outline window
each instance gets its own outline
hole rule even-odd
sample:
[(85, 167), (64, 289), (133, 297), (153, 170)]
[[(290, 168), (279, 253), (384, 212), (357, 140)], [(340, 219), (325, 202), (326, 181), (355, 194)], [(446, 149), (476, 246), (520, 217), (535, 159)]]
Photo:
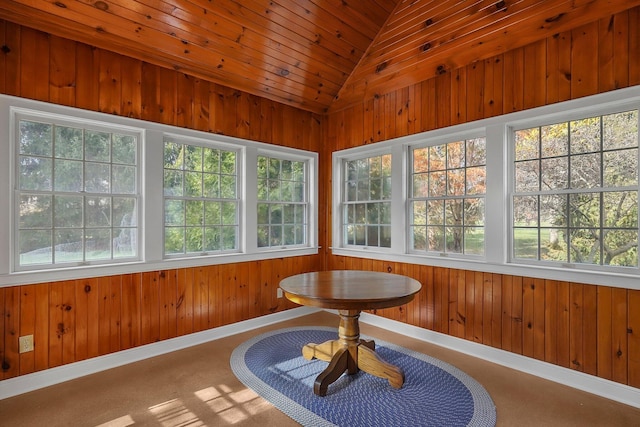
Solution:
[(391, 247), (391, 154), (384, 154), (352, 160), (348, 160), (343, 163), (344, 171), (343, 207), (342, 218), (343, 240), (346, 245), (387, 248)]
[(410, 214), (409, 227), (411, 250), (418, 251), (475, 255), (484, 255), (484, 196), (486, 189), (486, 151), (484, 138), (464, 140), (426, 147), (411, 149), (409, 210)]
[(258, 248), (273, 247), (285, 247), (306, 244), (308, 221), (307, 183), (308, 176), (306, 163), (302, 161), (278, 158), (273, 156), (259, 155), (257, 159), (257, 242)]
[(233, 251), (238, 250), (239, 210), (237, 168), (237, 152), (211, 147), (206, 147), (176, 142), (176, 138), (164, 137), (164, 239), (165, 255), (186, 254), (200, 254), (212, 252)]
[(0, 205), (0, 287), (31, 283), (134, 273), (159, 269), (191, 267), (317, 254), (318, 224), (318, 153), (252, 141), (8, 96), (0, 94), (0, 138), (11, 143), (0, 144), (0, 200), (9, 202)]
[(610, 114), (600, 115), (513, 131), (514, 151), (513, 236), (513, 258), (520, 260), (535, 260), (559, 263), (633, 267), (638, 266), (638, 109)]
[(639, 232), (640, 86), (636, 86), (570, 101), (337, 151), (332, 154), (332, 253), (336, 255), (554, 280), (640, 289)]
[(19, 255), (15, 258), (17, 270), (33, 267), (43, 268), (65, 264), (70, 265), (94, 262), (112, 262), (138, 258), (138, 218), (139, 214), (138, 157), (138, 134), (113, 129), (83, 126), (77, 123), (48, 120), (37, 117), (21, 116), (17, 121), (17, 193), (16, 249)]

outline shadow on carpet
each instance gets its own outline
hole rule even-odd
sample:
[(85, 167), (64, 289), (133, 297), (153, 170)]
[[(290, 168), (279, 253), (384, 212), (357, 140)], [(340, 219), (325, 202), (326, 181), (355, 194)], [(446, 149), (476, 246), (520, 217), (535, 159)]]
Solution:
[(401, 368), (405, 375), (405, 383), (401, 389), (393, 389), (386, 380), (361, 372), (354, 375), (343, 375), (329, 387), (326, 397), (318, 397), (312, 392), (315, 378), (328, 366), (328, 362), (304, 359), (301, 354), (302, 347), (309, 342), (319, 343), (337, 338), (337, 328), (302, 327), (276, 330), (255, 337), (240, 345), (233, 351), (230, 362), (233, 371), (240, 381), (296, 421), (306, 426), (494, 426), (496, 421), (495, 405), (486, 391), (477, 381), (458, 369), (437, 359), (376, 339), (376, 351), (382, 359)]

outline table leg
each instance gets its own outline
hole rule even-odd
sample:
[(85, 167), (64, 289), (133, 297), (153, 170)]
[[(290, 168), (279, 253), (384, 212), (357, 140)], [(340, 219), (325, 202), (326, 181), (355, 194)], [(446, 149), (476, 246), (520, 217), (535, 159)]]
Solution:
[(372, 375), (387, 379), (392, 387), (401, 388), (404, 381), (404, 375), (401, 369), (380, 359), (375, 352), (375, 342), (371, 340), (360, 340), (358, 319), (360, 314), (360, 310), (339, 310), (340, 322), (338, 333), (338, 340), (332, 340), (319, 344), (310, 343), (304, 346), (302, 352), (304, 357), (309, 360), (315, 358), (330, 362), (326, 369), (318, 375), (314, 383), (314, 394), (325, 397), (329, 385), (338, 379), (343, 373), (354, 374), (360, 369)]

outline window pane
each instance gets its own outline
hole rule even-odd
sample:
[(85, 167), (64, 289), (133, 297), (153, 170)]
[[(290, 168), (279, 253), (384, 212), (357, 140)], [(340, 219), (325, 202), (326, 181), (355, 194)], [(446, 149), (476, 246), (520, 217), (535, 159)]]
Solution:
[[(84, 246), (83, 231), (75, 229), (58, 229), (55, 233), (54, 243), (55, 253), (55, 262), (59, 263), (78, 262), (83, 261)], [(96, 245), (96, 241), (92, 239), (88, 245), (87, 243), (87, 256), (91, 250), (95, 250)], [(86, 259), (91, 259), (89, 255)]]
[(613, 151), (603, 153), (603, 165), (604, 169), (603, 173), (604, 183), (604, 187), (617, 187), (637, 185), (638, 181), (638, 148)]
[(484, 255), (484, 243), (485, 239), (484, 232), (484, 227), (466, 227), (464, 230), (464, 254), (480, 255)]
[(90, 161), (109, 162), (111, 159), (110, 151), (111, 145), (111, 137), (110, 133), (89, 130), (85, 130), (85, 160)]
[(104, 260), (112, 258), (111, 247), (112, 240), (111, 237), (111, 229), (101, 228), (103, 229), (86, 229), (85, 234), (85, 257), (87, 261), (96, 260)]
[(456, 142), (451, 142), (446, 145), (447, 151), (447, 169), (451, 169), (463, 167), (465, 164), (465, 145), (464, 141), (460, 141)]
[(527, 192), (539, 190), (539, 161), (535, 160), (536, 161), (530, 161), (520, 162), (515, 164), (515, 188), (516, 192)]
[(602, 117), (603, 135), (603, 149), (607, 150), (638, 146), (638, 110), (608, 115)]
[(515, 160), (520, 161), (525, 160), (540, 158), (539, 149), (540, 143), (539, 141), (540, 137), (539, 128), (530, 128), (532, 129), (519, 130), (514, 133), (515, 139)]
[(184, 161), (185, 161), (184, 169), (186, 170), (200, 172), (202, 171), (203, 149), (202, 147), (189, 145), (185, 145)]
[(601, 264), (600, 258), (601, 254), (600, 247), (600, 232), (596, 229), (572, 229), (569, 237), (570, 257), (570, 262), (574, 263), (591, 264)]
[(568, 188), (568, 157), (560, 157), (556, 158), (542, 159), (540, 164), (541, 166), (541, 182), (543, 190), (547, 190), (564, 189)]
[(184, 239), (184, 228), (180, 227), (165, 227), (165, 234), (164, 238), (165, 246), (165, 254), (181, 254), (185, 252)]
[(514, 228), (514, 254), (515, 258), (524, 259), (538, 259), (538, 228)]
[(601, 147), (600, 122), (600, 117), (593, 117), (580, 120), (573, 121), (569, 123), (570, 133), (570, 143), (571, 153), (587, 153), (599, 151)]
[(99, 163), (93, 163), (85, 162), (85, 191), (93, 193), (110, 193), (111, 177), (111, 169), (109, 164)]
[(20, 197), (20, 208), (19, 226), (22, 229), (37, 228), (51, 228), (52, 224), (52, 215), (51, 196), (37, 195), (24, 195)]
[(571, 169), (570, 177), (571, 181), (571, 188), (593, 188), (601, 186), (601, 154), (597, 153), (595, 154), (577, 155), (571, 157), (570, 165)]
[(112, 170), (113, 180), (113, 193), (128, 194), (136, 194), (136, 168), (131, 166), (126, 166), (114, 165)]
[(52, 159), (32, 157), (20, 156), (20, 171), (19, 184), (21, 190), (34, 190), (47, 191), (52, 189)]
[(55, 157), (69, 159), (83, 160), (83, 130), (78, 128), (59, 126), (55, 126)]
[(111, 227), (111, 198), (105, 197), (87, 197), (85, 200), (85, 224), (89, 227)]
[(568, 252), (566, 241), (566, 229), (556, 228), (545, 228), (540, 230), (540, 259), (542, 260), (560, 262), (567, 262)]
[(115, 163), (119, 163), (131, 165), (137, 164), (137, 139), (133, 136), (128, 135), (112, 134), (113, 142), (112, 148), (113, 162)]
[(84, 224), (83, 218), (84, 216), (84, 198), (81, 196), (54, 196), (54, 207), (55, 217), (54, 228), (72, 228), (81, 229)]
[(183, 196), (183, 171), (165, 170), (164, 173), (164, 192), (165, 196)]
[(20, 264), (25, 266), (29, 265), (46, 264), (50, 264), (53, 262), (52, 243), (52, 231), (45, 229), (46, 230), (39, 229), (41, 230), (21, 230), (19, 234), (19, 242)]
[(52, 126), (48, 124), (29, 121), (20, 121), (19, 125), (20, 129), (19, 146), (19, 153), (27, 155), (35, 156), (52, 157)]
[(428, 250), (435, 252), (444, 252), (445, 248), (445, 241), (444, 226), (428, 226), (427, 229), (428, 242), (429, 244)]
[(519, 196), (513, 198), (513, 226), (538, 226), (538, 196)]
[(628, 267), (638, 267), (638, 249), (637, 245), (638, 239), (638, 230), (606, 230), (604, 240), (604, 265), (610, 265)]
[(561, 123), (542, 127), (541, 128), (542, 157), (548, 157), (565, 156), (568, 154), (569, 138), (568, 123)]
[(164, 147), (164, 169), (183, 169), (184, 164), (183, 161), (183, 145), (165, 140)]
[(603, 203), (604, 227), (617, 228), (627, 228), (638, 229), (638, 195), (636, 191), (626, 191), (624, 192), (608, 192), (603, 194)]

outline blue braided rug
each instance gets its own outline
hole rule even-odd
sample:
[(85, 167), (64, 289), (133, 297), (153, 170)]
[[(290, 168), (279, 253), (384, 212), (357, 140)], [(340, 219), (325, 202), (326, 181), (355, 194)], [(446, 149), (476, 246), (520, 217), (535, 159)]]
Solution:
[(484, 388), (472, 378), (453, 366), (434, 358), (376, 339), (376, 351), (382, 359), (403, 369), (405, 376), (405, 383), (401, 389), (393, 389), (386, 380), (361, 372), (354, 375), (344, 375), (330, 385), (326, 397), (318, 397), (313, 392), (313, 386), (316, 376), (327, 367), (328, 362), (315, 359), (310, 361), (302, 357), (300, 349), (309, 342), (320, 343), (337, 338), (337, 328), (301, 327), (276, 330), (255, 337), (242, 344), (233, 351), (230, 363), (233, 371), (239, 380), (283, 412), (304, 426), (495, 426), (496, 414), (494, 403)]

